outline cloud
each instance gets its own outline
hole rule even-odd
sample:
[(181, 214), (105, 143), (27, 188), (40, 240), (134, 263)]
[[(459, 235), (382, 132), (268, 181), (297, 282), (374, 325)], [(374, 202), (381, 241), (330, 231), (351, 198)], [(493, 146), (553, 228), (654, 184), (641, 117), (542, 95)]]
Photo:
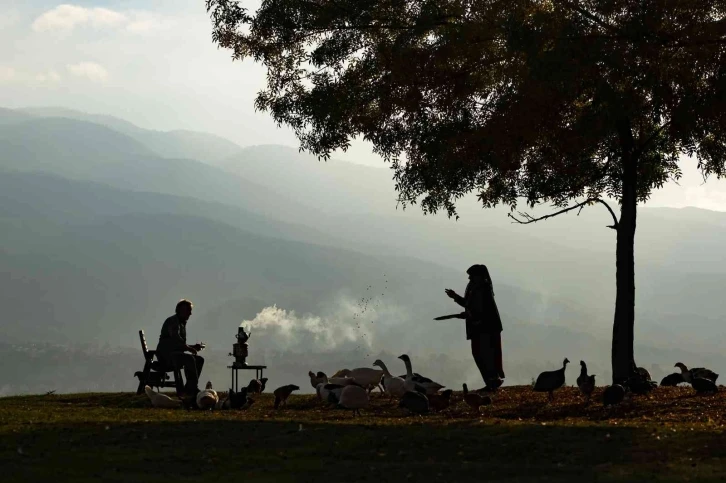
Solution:
[(80, 26), (89, 25), (97, 29), (108, 28), (120, 29), (133, 34), (146, 34), (157, 31), (167, 29), (174, 23), (171, 19), (149, 11), (135, 11), (121, 12), (105, 8), (88, 8), (75, 5), (63, 4), (43, 13), (33, 22), (32, 27), (34, 31), (39, 32), (56, 31), (69, 32)]
[(86, 78), (94, 82), (105, 82), (109, 77), (107, 70), (100, 64), (92, 62), (79, 62), (81, 63), (67, 65), (68, 71), (74, 76)]
[(55, 70), (51, 69), (45, 72), (34, 73), (22, 71), (10, 66), (0, 66), (0, 84), (18, 83), (25, 84), (41, 83), (50, 84), (61, 82), (61, 77)]
[(89, 24), (95, 28), (115, 27), (128, 22), (127, 16), (116, 11), (104, 8), (87, 8), (74, 5), (64, 4), (56, 7), (42, 14), (33, 22), (32, 27), (34, 31), (41, 32), (57, 30), (64, 31), (70, 31), (78, 26)]

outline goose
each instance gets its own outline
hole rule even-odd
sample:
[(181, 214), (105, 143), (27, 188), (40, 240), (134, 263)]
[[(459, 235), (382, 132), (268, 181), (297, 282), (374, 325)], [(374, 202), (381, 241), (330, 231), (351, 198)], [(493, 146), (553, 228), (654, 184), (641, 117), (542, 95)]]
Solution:
[(439, 394), (433, 394), (427, 396), (429, 400), (429, 405), (431, 409), (438, 411), (444, 410), (450, 406), (453, 390), (448, 389), (443, 391)]
[(718, 388), (714, 382), (706, 378), (702, 377), (694, 377), (691, 383), (697, 394), (710, 393), (714, 393), (718, 392)]
[(405, 379), (405, 387), (407, 391), (413, 391), (422, 392), (425, 394), (436, 394), (439, 390), (444, 388), (444, 386), (426, 378), (426, 382), (416, 382), (413, 375), (412, 366), (409, 356), (405, 354), (397, 357), (402, 360), (406, 366), (407, 372)]
[(339, 400), (341, 391), (345, 386), (341, 385), (326, 383), (320, 383), (316, 389), (319, 398), (323, 401), (327, 403), (333, 404), (337, 404)]
[(369, 392), (379, 385), (384, 374), (383, 370), (364, 367), (362, 368), (356, 368), (348, 372), (344, 377), (350, 378), (354, 379), (356, 384), (358, 384), (368, 390)]
[(429, 401), (426, 395), (417, 392), (409, 391), (405, 392), (399, 403), (399, 408), (406, 408), (410, 413), (417, 414), (421, 414), (429, 412)]
[(291, 384), (279, 387), (273, 393), (275, 397), (274, 408), (277, 409), (282, 405), (286, 405), (286, 401), (292, 392), (301, 389), (296, 385)]
[(345, 386), (353, 384), (357, 383), (356, 382), (353, 377), (331, 377), (327, 382), (327, 383), (337, 385)]
[(326, 373), (320, 372), (320, 371), (316, 374), (309, 370), (308, 374), (310, 378), (310, 382), (313, 388), (317, 388), (317, 386), (321, 383), (327, 383), (328, 381), (328, 377), (324, 374)]
[(204, 390), (198, 392), (196, 396), (196, 402), (197, 406), (201, 409), (213, 409), (216, 405), (219, 400), (217, 393), (213, 390), (211, 381), (208, 381), (206, 385)]
[(469, 392), (467, 384), (463, 384), (463, 398), (466, 404), (478, 412), (481, 406), (486, 406), (491, 405), (492, 401), (491, 396), (484, 396), (480, 394), (472, 392)]
[(686, 382), (691, 383), (694, 377), (699, 377), (704, 378), (710, 380), (715, 383), (719, 375), (712, 371), (708, 369), (704, 368), (694, 368), (689, 370), (683, 363), (679, 362), (674, 365), (674, 367), (678, 367), (681, 369), (681, 373), (685, 381)]
[(331, 377), (345, 377), (350, 374), (351, 371), (350, 370), (346, 368), (347, 369), (342, 369), (335, 372)]
[(338, 402), (338, 407), (353, 410), (354, 415), (360, 415), (360, 409), (367, 408), (370, 402), (368, 391), (363, 387), (357, 384), (353, 384), (343, 387), (341, 391)]
[(384, 363), (378, 358), (372, 365), (377, 366), (383, 370), (384, 374), (382, 381), (384, 392), (390, 395), (392, 400), (393, 397), (401, 397), (406, 393), (405, 384), (405, 380), (404, 378), (392, 376)]
[(147, 384), (144, 388), (146, 394), (149, 398), (151, 402), (153, 407), (162, 408), (180, 408), (182, 405), (182, 401), (177, 399), (173, 399), (166, 395), (159, 393), (154, 392)]
[(623, 401), (626, 392), (624, 386), (617, 384), (615, 384), (606, 388), (603, 393), (603, 406), (609, 406), (617, 404)]
[(595, 375), (587, 375), (587, 367), (585, 362), (581, 360), (580, 362), (581, 368), (581, 372), (577, 379), (577, 384), (581, 392), (585, 395), (586, 399), (586, 403), (589, 403), (591, 395), (594, 390), (595, 386)]
[(675, 386), (686, 381), (681, 373), (673, 373), (666, 376), (661, 380), (660, 386)]
[(561, 387), (565, 384), (565, 373), (566, 365), (570, 362), (566, 357), (563, 362), (563, 366), (561, 369), (553, 371), (547, 371), (540, 374), (537, 379), (533, 388), (534, 391), (541, 392), (548, 392), (550, 401), (554, 400), (553, 391)]

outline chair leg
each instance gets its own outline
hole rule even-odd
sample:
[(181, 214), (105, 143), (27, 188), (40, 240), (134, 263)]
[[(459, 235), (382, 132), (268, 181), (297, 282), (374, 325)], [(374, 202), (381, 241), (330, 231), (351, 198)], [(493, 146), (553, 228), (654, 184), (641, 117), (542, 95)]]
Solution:
[(177, 395), (181, 394), (183, 392), (184, 386), (184, 380), (183, 382), (181, 371), (175, 363), (174, 368), (174, 374), (175, 384)]
[(144, 367), (142, 376), (139, 381), (139, 384), (137, 390), (137, 394), (142, 394), (144, 391), (144, 386), (146, 385), (146, 381), (148, 381), (151, 368), (151, 363), (147, 360)]

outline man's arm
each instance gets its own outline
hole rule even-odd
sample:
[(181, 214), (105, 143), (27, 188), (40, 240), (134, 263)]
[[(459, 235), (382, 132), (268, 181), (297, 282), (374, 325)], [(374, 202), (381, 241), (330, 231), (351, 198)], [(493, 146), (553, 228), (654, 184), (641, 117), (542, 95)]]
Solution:
[(445, 289), (446, 294), (451, 298), (458, 304), (463, 307), (465, 307), (465, 301), (464, 297), (461, 296), (451, 289)]

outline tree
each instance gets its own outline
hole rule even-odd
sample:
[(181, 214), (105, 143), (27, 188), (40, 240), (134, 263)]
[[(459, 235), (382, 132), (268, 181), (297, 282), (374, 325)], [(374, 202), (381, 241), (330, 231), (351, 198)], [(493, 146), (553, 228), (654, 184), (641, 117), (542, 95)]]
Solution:
[[(402, 205), (420, 203), (424, 213), (445, 209), (450, 217), (456, 215), (455, 201), (473, 190), (485, 208), (507, 203), (513, 212), (522, 198), (529, 207), (548, 202), (564, 212), (596, 203), (606, 205), (614, 220), (610, 228), (616, 230), (616, 298), (612, 347), (613, 382), (628, 378), (634, 359), (633, 348), (635, 293), (634, 256), (637, 204), (647, 202), (652, 190), (680, 176), (679, 157), (695, 157), (704, 175), (724, 176), (726, 148), (726, 0), (265, 0), (254, 16), (232, 0), (207, 0), (216, 44), (233, 51), (233, 60), (251, 58), (267, 67), (267, 87), (258, 94), (255, 105), (294, 129), (302, 148), (326, 160), (334, 150), (347, 148), (351, 139), (362, 135), (391, 166)], [(617, 198), (620, 207), (619, 219), (605, 198)], [(530, 223), (541, 220), (522, 213), (515, 221)]]

